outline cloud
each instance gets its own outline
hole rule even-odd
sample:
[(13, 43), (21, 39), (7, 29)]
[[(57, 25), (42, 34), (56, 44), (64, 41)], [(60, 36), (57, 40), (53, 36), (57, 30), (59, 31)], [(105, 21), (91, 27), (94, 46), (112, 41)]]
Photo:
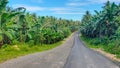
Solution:
[[(108, 1), (113, 2), (120, 2), (120, 0), (83, 0), (85, 1), (97, 3), (104, 3)], [(82, 2), (82, 0), (70, 0), (68, 1), (75, 2)]]
[(83, 14), (85, 12), (84, 9), (73, 7), (65, 6), (67, 7), (45, 7), (35, 6), (22, 4), (15, 4), (11, 6), (14, 8), (23, 7), (24, 7), (28, 10), (26, 11), (32, 12), (36, 12), (40, 11), (45, 12), (51, 12), (53, 14)]
[(107, 2), (108, 1), (118, 3), (120, 3), (120, 0), (84, 0), (84, 2), (81, 0), (69, 0), (69, 2), (65, 4), (68, 6), (84, 6), (88, 5), (86, 6), (93, 4), (102, 4)]
[[(84, 12), (84, 10), (79, 8), (75, 8), (65, 7), (56, 7), (54, 8), (50, 8), (50, 9), (53, 13), (54, 14), (83, 14)], [(81, 10), (82, 10), (82, 11), (81, 12)]]
[(54, 14), (83, 14), (84, 10), (79, 8), (75, 8), (74, 6), (74, 8), (70, 7), (43, 7), (35, 6), (31, 6), (20, 4), (16, 4), (12, 6), (15, 8), (21, 7), (25, 7), (27, 10), (28, 11), (32, 12), (45, 11), (45, 12), (48, 11), (53, 13)]
[(34, 12), (38, 11), (42, 11), (46, 9), (47, 8), (36, 6), (31, 6), (19, 4), (16, 4), (12, 6), (15, 8), (19, 7), (23, 7), (27, 9), (27, 11)]
[(73, 15), (78, 14), (84, 14), (84, 12), (68, 12), (60, 11), (58, 12), (54, 12), (54, 14), (75, 14)]
[(52, 8), (49, 8), (49, 10), (54, 11), (61, 11), (68, 10), (68, 9), (61, 7), (56, 7)]
[(81, 6), (88, 6), (86, 5), (92, 4), (87, 0), (83, 0), (85, 1), (79, 0), (68, 0), (68, 3), (67, 1), (66, 6), (78, 7)]
[(118, 2), (120, 3), (120, 0), (88, 0), (89, 2), (96, 3), (106, 3), (107, 1), (119, 3)]
[(72, 2), (65, 4), (68, 6), (83, 6), (88, 5), (88, 3), (84, 3), (78, 2)]

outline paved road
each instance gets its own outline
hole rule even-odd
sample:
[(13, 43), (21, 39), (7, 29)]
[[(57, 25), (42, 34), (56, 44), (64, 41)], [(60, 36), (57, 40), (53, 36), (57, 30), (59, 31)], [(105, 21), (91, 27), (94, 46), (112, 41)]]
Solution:
[(118, 66), (106, 58), (99, 54), (91, 50), (84, 46), (80, 40), (79, 41), (78, 34), (76, 34), (75, 37), (75, 42), (71, 52), (65, 65), (64, 68), (120, 68)]
[[(95, 52), (91, 50), (84, 46), (80, 40), (79, 41), (78, 35), (77, 33), (72, 36), (68, 38), (66, 42), (60, 46), (58, 46), (58, 47), (48, 51), (38, 53), (34, 54), (32, 54), (25, 56), (21, 57), (11, 60), (5, 62), (1, 64), (0, 63), (0, 68), (120, 68), (115, 64), (111, 62), (111, 61)], [(74, 45), (74, 46), (71, 45), (75, 44)]]
[(32, 54), (18, 58), (4, 62), (5, 63), (0, 64), (0, 68), (63, 68), (64, 65), (66, 61), (67, 57), (68, 57), (72, 47), (74, 38), (74, 34), (73, 36), (69, 37), (65, 43), (60, 46), (58, 46), (58, 47), (48, 51), (38, 53), (34, 54)]

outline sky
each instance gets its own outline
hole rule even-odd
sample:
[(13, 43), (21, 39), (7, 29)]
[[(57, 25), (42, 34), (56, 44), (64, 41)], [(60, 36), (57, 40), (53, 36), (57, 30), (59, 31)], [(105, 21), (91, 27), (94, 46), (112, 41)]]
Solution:
[[(83, 15), (84, 15), (87, 10), (91, 12), (93, 14), (94, 14), (94, 10), (96, 10), (100, 11), (102, 8), (103, 5), (104, 7), (105, 2), (108, 1), (108, 0), (9, 0), (8, 6), (9, 5), (11, 7), (15, 8), (20, 7), (24, 7), (26, 8), (28, 12), (32, 13), (36, 13), (37, 15), (44, 16), (53, 16), (59, 18), (68, 19), (77, 20), (81, 20)], [(120, 0), (109, 0), (110, 1), (112, 2), (119, 3), (120, 3)]]

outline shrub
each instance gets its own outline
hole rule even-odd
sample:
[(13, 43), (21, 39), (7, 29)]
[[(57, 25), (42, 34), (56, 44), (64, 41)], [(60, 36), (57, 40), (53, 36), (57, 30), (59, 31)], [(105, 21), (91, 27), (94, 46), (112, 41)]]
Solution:
[(101, 44), (101, 40), (99, 38), (95, 38), (90, 40), (90, 44), (98, 45)]

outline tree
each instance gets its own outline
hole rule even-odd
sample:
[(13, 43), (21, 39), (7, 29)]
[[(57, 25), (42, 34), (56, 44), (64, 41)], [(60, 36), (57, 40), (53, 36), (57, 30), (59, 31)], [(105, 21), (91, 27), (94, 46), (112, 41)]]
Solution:
[[(8, 3), (7, 0), (1, 0), (0, 4), (1, 2), (0, 10), (1, 8), (0, 21), (0, 34), (1, 38), (0, 42), (1, 40), (1, 45), (7, 43), (11, 43), (11, 40), (13, 40), (14, 34), (15, 32), (10, 25), (14, 24), (10, 21), (14, 18), (14, 17), (20, 14), (21, 13), (15, 10), (22, 10), (22, 8), (19, 8), (11, 10), (9, 8), (9, 12), (7, 9), (6, 11), (6, 4)], [(2, 9), (2, 7), (3, 7), (3, 8)]]
[(110, 36), (114, 35), (118, 27), (118, 23), (115, 22), (115, 18), (119, 15), (120, 11), (119, 9), (120, 9), (115, 3), (111, 3), (108, 1), (103, 8), (103, 10), (99, 12), (98, 11), (94, 11), (96, 12), (96, 15), (93, 15), (93, 17), (88, 19), (84, 18), (83, 18), (82, 22), (84, 22), (88, 24), (81, 25), (81, 31), (83, 35), (90, 37), (97, 37), (101, 38), (105, 36), (112, 37)]

